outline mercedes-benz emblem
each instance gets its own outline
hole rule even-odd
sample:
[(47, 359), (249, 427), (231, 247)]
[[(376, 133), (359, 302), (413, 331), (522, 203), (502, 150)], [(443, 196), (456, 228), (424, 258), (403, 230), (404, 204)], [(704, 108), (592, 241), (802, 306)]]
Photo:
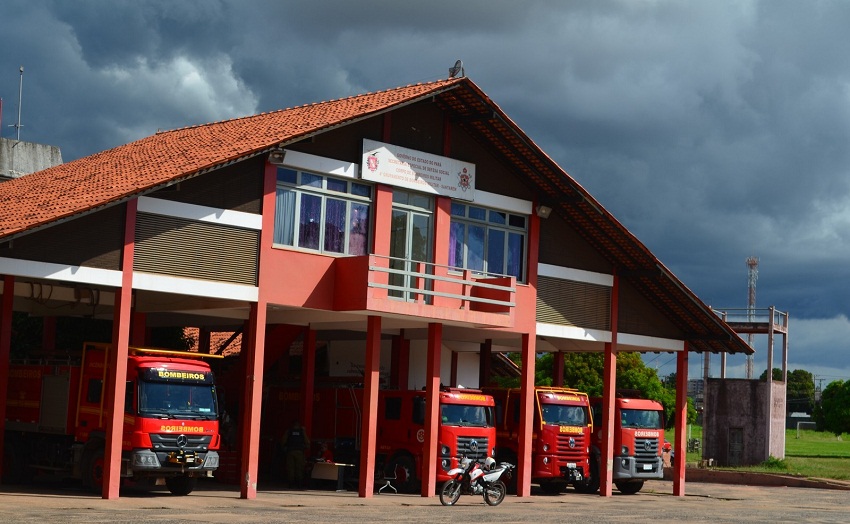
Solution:
[(475, 452), (479, 451), (478, 450), (478, 442), (475, 440), (471, 440), (469, 444), (469, 447), (470, 451)]
[(176, 441), (177, 445), (181, 448), (185, 447), (188, 443), (188, 439), (186, 435), (181, 434), (177, 437)]
[(576, 442), (574, 437), (570, 437), (569, 440), (569, 447), (571, 448), (575, 448)]

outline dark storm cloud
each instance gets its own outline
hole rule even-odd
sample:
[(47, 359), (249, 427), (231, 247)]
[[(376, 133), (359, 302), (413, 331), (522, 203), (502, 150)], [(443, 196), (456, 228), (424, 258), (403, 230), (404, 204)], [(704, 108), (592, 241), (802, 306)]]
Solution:
[(0, 6), (0, 96), (4, 98), (3, 137), (12, 136), (17, 107), (18, 66), (25, 65), (22, 139), (60, 145), (67, 161), (163, 130), (442, 78), (456, 59), (462, 59), (467, 73), (535, 141), (648, 246), (691, 289), (713, 307), (746, 307), (747, 256), (760, 257), (757, 303), (791, 312), (791, 365), (850, 379), (847, 355), (850, 261), (850, 74), (849, 3), (834, 1), (595, 1), (591, 2), (439, 1), (408, 3), (376, 1), (40, 1), (8, 0)]

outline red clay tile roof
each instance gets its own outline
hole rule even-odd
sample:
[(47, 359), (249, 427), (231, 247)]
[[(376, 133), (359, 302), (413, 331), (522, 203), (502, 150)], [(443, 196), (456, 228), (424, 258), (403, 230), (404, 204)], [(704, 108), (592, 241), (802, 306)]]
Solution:
[(108, 204), (126, 199), (156, 187), (275, 147), (281, 143), (389, 109), (394, 106), (434, 94), (466, 80), (459, 78), (415, 85), (235, 119), (158, 133), (134, 142), (0, 184), (0, 239), (30, 231), (67, 217), (71, 217)]
[(293, 141), (421, 99), (432, 96), (462, 126), (503, 162), (511, 166), (540, 190), (543, 202), (550, 204), (634, 286), (653, 304), (685, 332), (692, 351), (752, 353), (752, 349), (727, 325), (721, 320), (632, 234), (544, 152), (471, 80), (461, 77), (313, 104), (242, 118), (163, 132), (110, 150), (0, 184), (0, 240), (28, 233), (57, 221), (143, 194), (156, 188), (274, 148), (286, 142)]

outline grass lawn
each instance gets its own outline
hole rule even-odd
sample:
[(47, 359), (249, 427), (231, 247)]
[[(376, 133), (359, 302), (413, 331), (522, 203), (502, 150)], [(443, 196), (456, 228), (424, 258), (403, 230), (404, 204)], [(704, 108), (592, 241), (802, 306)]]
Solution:
[[(831, 433), (819, 432), (811, 430), (802, 430), (798, 440), (796, 430), (786, 430), (785, 460), (771, 459), (760, 465), (747, 467), (733, 468), (737, 470), (786, 474), (807, 477), (826, 478), (842, 480), (850, 480), (850, 434), (844, 434), (838, 437)], [(689, 430), (690, 438), (699, 438), (702, 442), (702, 427), (692, 425)], [(699, 462), (702, 458), (699, 452), (689, 452), (686, 459), (690, 463)], [(668, 430), (666, 438), (672, 442), (675, 432)]]

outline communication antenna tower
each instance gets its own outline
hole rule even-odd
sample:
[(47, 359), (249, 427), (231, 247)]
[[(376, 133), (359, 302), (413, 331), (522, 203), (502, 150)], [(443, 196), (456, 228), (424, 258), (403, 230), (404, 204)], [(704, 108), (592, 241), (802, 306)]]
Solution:
[[(754, 322), (755, 318), (756, 292), (756, 283), (758, 276), (758, 270), (759, 258), (750, 256), (745, 260), (748, 268), (748, 303), (747, 310), (748, 322)], [(753, 379), (753, 355), (747, 355), (746, 371), (747, 379)], [(746, 336), (748, 344), (752, 349), (754, 335), (751, 333)], [(768, 370), (769, 374), (773, 370)]]

